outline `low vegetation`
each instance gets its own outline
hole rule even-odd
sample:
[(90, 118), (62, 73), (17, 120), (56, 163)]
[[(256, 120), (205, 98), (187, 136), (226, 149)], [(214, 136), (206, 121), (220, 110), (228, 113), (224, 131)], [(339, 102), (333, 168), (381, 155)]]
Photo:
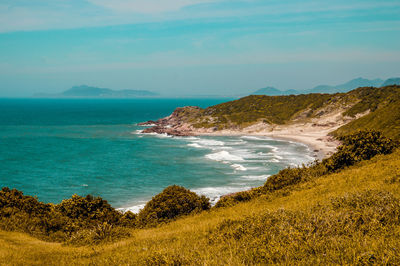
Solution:
[(64, 200), (59, 205), (47, 204), (38, 201), (35, 197), (23, 195), (23, 192), (5, 187), (0, 192), (0, 228), (9, 231), (18, 231), (28, 233), (39, 238), (51, 241), (65, 241), (71, 243), (80, 244), (95, 243), (108, 240), (115, 240), (125, 236), (129, 236), (128, 232), (125, 228), (133, 227), (136, 221), (135, 216), (130, 212), (123, 214), (113, 208), (104, 200), (98, 197), (94, 197), (90, 196), (82, 197), (75, 195), (70, 199)]
[(138, 224), (143, 227), (156, 226), (163, 223), (168, 222), (179, 217), (193, 213), (198, 213), (204, 210), (210, 209), (210, 204), (209, 199), (204, 196), (199, 196), (193, 192), (180, 186), (173, 185), (166, 188), (162, 192), (151, 199), (140, 212), (138, 216)]
[(123, 213), (114, 209), (106, 200), (89, 195), (85, 197), (73, 195), (71, 199), (64, 200), (59, 204), (46, 204), (38, 201), (35, 197), (23, 195), (23, 192), (5, 187), (0, 192), (0, 228), (4, 230), (24, 232), (45, 240), (63, 242), (76, 245), (89, 244), (97, 244), (103, 242), (108, 242), (130, 236), (128, 228), (154, 227), (173, 220), (179, 217), (193, 213), (197, 213), (210, 208), (209, 199), (203, 196), (199, 196), (193, 192), (182, 187), (174, 185), (166, 188), (152, 199), (138, 215), (128, 212)]
[(325, 103), (330, 101), (340, 94), (333, 95), (327, 94), (308, 94), (306, 95), (274, 96), (256, 95), (251, 95), (238, 100), (225, 103), (210, 107), (204, 110), (203, 115), (212, 117), (212, 120), (208, 122), (204, 121), (194, 125), (198, 127), (217, 127), (220, 129), (227, 127), (248, 125), (261, 120), (266, 123), (273, 124), (283, 124), (300, 111), (309, 110), (307, 114), (308, 116), (312, 116), (312, 111), (322, 107)]
[[(371, 89), (367, 90), (370, 92), (364, 101), (362, 100), (356, 105), (348, 111), (347, 115), (355, 115), (370, 109), (370, 113), (343, 126), (333, 132), (333, 135), (337, 137), (347, 135), (355, 132), (358, 130), (363, 130), (372, 129), (380, 131), (386, 136), (396, 140), (400, 140), (400, 86), (391, 86), (380, 89), (383, 91), (376, 96), (371, 91)], [(375, 103), (374, 100), (375, 96), (380, 100)], [(372, 89), (376, 90), (378, 89), (374, 88)]]

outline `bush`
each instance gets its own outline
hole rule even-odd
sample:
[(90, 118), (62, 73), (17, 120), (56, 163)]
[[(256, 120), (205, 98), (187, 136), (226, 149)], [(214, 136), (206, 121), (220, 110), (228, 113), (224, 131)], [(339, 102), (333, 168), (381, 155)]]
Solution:
[(166, 188), (159, 194), (152, 198), (139, 213), (138, 219), (141, 226), (153, 226), (159, 223), (163, 223), (181, 216), (210, 209), (209, 199), (204, 196), (199, 196), (195, 193), (180, 186), (174, 185)]
[(136, 224), (136, 215), (130, 212), (122, 213), (114, 209), (104, 200), (99, 197), (88, 196), (82, 197), (75, 195), (70, 199), (63, 200), (60, 204), (56, 205), (39, 202), (36, 197), (26, 196), (22, 192), (15, 189), (11, 190), (5, 187), (0, 192), (0, 228), (9, 231), (20, 231), (25, 232), (42, 239), (54, 241), (66, 241), (70, 243), (96, 243), (113, 239), (117, 239), (126, 234), (121, 227), (134, 227)]
[(328, 171), (332, 172), (354, 164), (357, 162), (364, 160), (368, 160), (377, 155), (382, 154), (387, 154), (391, 153), (395, 149), (398, 144), (392, 140), (383, 136), (381, 132), (375, 131), (359, 131), (359, 132), (352, 134), (340, 137), (339, 136), (339, 140), (342, 141), (342, 145), (339, 146), (337, 152), (329, 158), (325, 159), (322, 163), (327, 167)]
[(94, 197), (90, 195), (83, 197), (77, 195), (73, 195), (70, 199), (63, 200), (61, 203), (56, 206), (56, 208), (61, 214), (79, 222), (82, 224), (104, 223), (105, 222), (111, 224), (118, 224), (122, 217), (121, 213), (112, 208), (110, 204), (105, 200), (99, 197)]

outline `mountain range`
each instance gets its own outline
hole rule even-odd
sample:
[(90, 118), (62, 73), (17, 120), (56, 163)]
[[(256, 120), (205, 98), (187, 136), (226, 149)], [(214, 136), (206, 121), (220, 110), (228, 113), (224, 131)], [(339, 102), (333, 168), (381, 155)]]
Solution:
[(75, 86), (61, 93), (55, 94), (45, 94), (43, 93), (35, 94), (34, 97), (55, 98), (129, 98), (144, 97), (148, 97), (157, 96), (158, 94), (150, 91), (144, 90), (132, 90), (128, 89), (122, 90), (115, 90), (104, 88), (93, 87), (85, 85)]
[(268, 87), (257, 90), (250, 94), (255, 95), (267, 95), (271, 96), (284, 95), (290, 95), (314, 93), (328, 93), (347, 92), (360, 87), (381, 87), (391, 85), (400, 85), (400, 78), (390, 78), (386, 80), (379, 79), (375, 79), (371, 80), (362, 78), (361, 77), (352, 80), (343, 84), (338, 85), (334, 86), (330, 85), (319, 85), (311, 89), (299, 91), (300, 90), (280, 90), (276, 88), (272, 87)]

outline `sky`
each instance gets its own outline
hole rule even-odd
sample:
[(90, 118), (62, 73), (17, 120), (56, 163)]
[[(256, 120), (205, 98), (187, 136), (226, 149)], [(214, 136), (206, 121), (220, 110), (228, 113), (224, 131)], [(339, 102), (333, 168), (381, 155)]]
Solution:
[(116, 89), (133, 89), (150, 90), (166, 96), (193, 95), (231, 95), (247, 93), (270, 85), (282, 89), (308, 89), (321, 84), (337, 85), (358, 77), (383, 79), (400, 76), (400, 1), (370, 0), (312, 0), (112, 0), (0, 0), (0, 97), (26, 97), (36, 93), (57, 93), (76, 85), (86, 85)]

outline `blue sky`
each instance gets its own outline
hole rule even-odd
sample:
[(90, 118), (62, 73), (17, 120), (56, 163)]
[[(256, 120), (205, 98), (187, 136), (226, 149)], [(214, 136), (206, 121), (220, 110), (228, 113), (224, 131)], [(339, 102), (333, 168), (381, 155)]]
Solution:
[(274, 86), (283, 89), (306, 89), (321, 84), (339, 84), (360, 76), (367, 78), (387, 78), (400, 75), (400, 1), (354, 0), (319, 1), (231, 0), (112, 0), (0, 0), (0, 97), (29, 96), (36, 92), (60, 92), (74, 85), (85, 84), (116, 89), (145, 89), (155, 91), (167, 96), (210, 94), (242, 94), (261, 87)]

